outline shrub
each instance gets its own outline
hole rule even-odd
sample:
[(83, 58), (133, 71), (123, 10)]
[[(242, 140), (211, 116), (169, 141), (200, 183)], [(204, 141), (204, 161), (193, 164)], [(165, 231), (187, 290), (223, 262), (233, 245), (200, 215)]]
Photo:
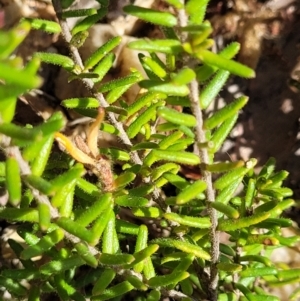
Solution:
[[(73, 1), (53, 1), (59, 22), (36, 19), (24, 19), (13, 29), (1, 33), (0, 56), (0, 78), (1, 146), (7, 160), (0, 163), (1, 184), (8, 192), (7, 203), (1, 208), (0, 218), (14, 225), (25, 244), (9, 239), (8, 244), (20, 261), (18, 268), (8, 264), (2, 267), (0, 285), (16, 299), (39, 300), (54, 292), (61, 300), (160, 300), (164, 298), (186, 300), (280, 300), (265, 290), (268, 284), (286, 283), (299, 281), (300, 269), (284, 270), (268, 259), (273, 249), (284, 246), (291, 246), (300, 239), (296, 236), (283, 238), (280, 228), (291, 226), (291, 220), (281, 217), (282, 212), (294, 203), (291, 189), (281, 186), (288, 173), (284, 171), (275, 172), (275, 161), (272, 157), (257, 174), (254, 169), (257, 161), (218, 162), (215, 157), (237, 120), (239, 112), (249, 100), (245, 95), (209, 114), (207, 109), (225, 84), (230, 74), (248, 78), (255, 77), (254, 71), (232, 59), (239, 51), (239, 44), (235, 42), (228, 45), (219, 53), (212, 53), (211, 25), (204, 18), (208, 1), (202, 0), (166, 0), (173, 13), (129, 5), (123, 11), (158, 26), (164, 35), (163, 39), (141, 39), (128, 43), (129, 48), (144, 51), (138, 56), (147, 78), (134, 69), (127, 76), (103, 83), (102, 79), (112, 66), (115, 58), (112, 50), (120, 44), (122, 37), (114, 37), (83, 61), (77, 49), (84, 44), (88, 29), (107, 14), (108, 1), (101, 0), (99, 9), (74, 10), (70, 7)], [(13, 123), (17, 97), (30, 89), (39, 87), (41, 79), (37, 74), (41, 61), (60, 66), (69, 72), (70, 80), (79, 78), (90, 91), (90, 97), (75, 97), (62, 100), (62, 106), (93, 118), (86, 132), (86, 139), (76, 136), (75, 143), (61, 132), (66, 124), (62, 113), (56, 112), (46, 121), (36, 126), (21, 126)], [(36, 53), (26, 65), (12, 55), (31, 29), (43, 30), (49, 33), (61, 33), (69, 46), (70, 56), (51, 53)], [(97, 148), (99, 128), (119, 140), (118, 147)], [(138, 84), (142, 89), (135, 102), (127, 104), (121, 96), (132, 86)], [(66, 19), (74, 16), (85, 17), (70, 31)], [(190, 179), (185, 176), (184, 168), (192, 168), (194, 175)], [(65, 153), (52, 147), (57, 144)], [(220, 242), (220, 236), (227, 238)]]

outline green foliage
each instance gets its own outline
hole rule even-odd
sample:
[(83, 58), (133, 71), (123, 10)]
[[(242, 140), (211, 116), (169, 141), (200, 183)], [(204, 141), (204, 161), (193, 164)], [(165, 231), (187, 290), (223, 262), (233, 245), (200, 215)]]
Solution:
[[(39, 301), (41, 296), (54, 292), (63, 300), (122, 300), (160, 300), (165, 297), (186, 300), (238, 300), (238, 295), (242, 296), (239, 300), (279, 300), (274, 296), (267, 296), (263, 289), (269, 285), (298, 282), (300, 278), (300, 269), (285, 269), (268, 259), (274, 247), (292, 246), (300, 240), (298, 236), (282, 237), (280, 228), (291, 226), (291, 221), (281, 217), (283, 211), (294, 204), (291, 190), (282, 185), (288, 175), (286, 171), (275, 172), (275, 159), (271, 158), (257, 175), (255, 171), (256, 159), (251, 159), (247, 162), (217, 162), (213, 159), (237, 121), (239, 111), (246, 105), (248, 98), (244, 95), (209, 115), (207, 109), (224, 86), (230, 74), (251, 78), (255, 75), (254, 71), (232, 59), (239, 50), (239, 43), (232, 43), (217, 54), (209, 50), (213, 42), (209, 37), (212, 31), (210, 24), (204, 20), (208, 1), (192, 0), (188, 1), (166, 0), (167, 4), (173, 6), (172, 13), (130, 5), (124, 8), (124, 12), (160, 26), (165, 38), (157, 40), (139, 39), (128, 44), (129, 48), (144, 51), (138, 56), (147, 78), (133, 68), (126, 76), (103, 83), (102, 80), (114, 64), (115, 56), (112, 51), (121, 44), (121, 37), (114, 37), (96, 50), (84, 62), (74, 61), (78, 54), (76, 47), (82, 46), (88, 34), (87, 30), (107, 14), (108, 1), (99, 1), (100, 9), (90, 8), (75, 10), (69, 8), (74, 1), (61, 1), (62, 9), (53, 1), (58, 18), (63, 23), (67, 18), (84, 17), (71, 29), (69, 43), (72, 56), (39, 52), (25, 65), (20, 58), (12, 55), (31, 29), (67, 35), (57, 22), (38, 19), (24, 19), (8, 32), (0, 32), (0, 144), (7, 161), (0, 163), (0, 184), (8, 193), (7, 204), (0, 209), (0, 219), (14, 224), (24, 244), (9, 239), (9, 246), (21, 263), (16, 269), (7, 266), (1, 270), (0, 284), (16, 298)], [(58, 132), (63, 130), (66, 121), (61, 113), (56, 113), (40, 125), (21, 126), (12, 122), (18, 96), (40, 86), (41, 80), (37, 75), (40, 61), (60, 66), (69, 72), (69, 80), (79, 79), (93, 92), (89, 98), (76, 95), (61, 102), (65, 108), (96, 119), (87, 130), (87, 139), (76, 146), (66, 137)], [(97, 148), (99, 128), (121, 142), (118, 147)], [(124, 93), (134, 85), (143, 88), (134, 102), (128, 104), (123, 101)], [(180, 172), (185, 165), (192, 166), (203, 178), (190, 181)], [(225, 233), (229, 240), (226, 244), (217, 242), (219, 233)], [(180, 25), (178, 9), (187, 17), (187, 24)], [(69, 155), (53, 147), (55, 139)], [(85, 176), (87, 170), (98, 178), (94, 182)], [(291, 297), (295, 300), (299, 294), (299, 289)], [(212, 173), (218, 177), (211, 181)]]

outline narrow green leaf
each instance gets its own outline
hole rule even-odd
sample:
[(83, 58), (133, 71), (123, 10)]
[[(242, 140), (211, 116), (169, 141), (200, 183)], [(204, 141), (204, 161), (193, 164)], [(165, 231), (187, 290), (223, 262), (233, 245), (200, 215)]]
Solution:
[(95, 268), (98, 266), (98, 262), (96, 258), (94, 256), (89, 250), (88, 246), (84, 243), (82, 242), (75, 244), (75, 249), (76, 249), (78, 253), (81, 257), (86, 263), (94, 268)]
[(75, 0), (62, 0), (61, 3), (63, 9), (66, 9), (72, 5)]
[(74, 98), (66, 99), (61, 102), (61, 105), (68, 109), (75, 108), (98, 108), (100, 104), (99, 105), (99, 101), (95, 98), (89, 97), (85, 97), (83, 98)]
[(122, 150), (117, 148), (101, 148), (100, 151), (101, 154), (104, 154), (112, 158), (113, 160), (128, 161), (130, 160), (130, 156), (129, 156), (128, 152)]
[(57, 190), (51, 200), (51, 204), (55, 207), (60, 208), (59, 212), (60, 212), (61, 215), (66, 217), (70, 217), (72, 210), (76, 181), (78, 180), (75, 179), (71, 180), (61, 188)]
[(275, 168), (276, 163), (276, 159), (272, 157), (268, 159), (268, 160), (263, 167), (258, 175), (258, 177), (262, 177), (266, 179), (268, 179), (272, 174)]
[(102, 264), (107, 265), (118, 265), (129, 264), (133, 262), (134, 261), (134, 257), (130, 254), (112, 254), (102, 253), (99, 258), (99, 262)]
[[(211, 77), (214, 73), (214, 72), (218, 70), (218, 68), (213, 66), (203, 65), (195, 69), (197, 75), (197, 79), (201, 82), (205, 81)], [(239, 52), (240, 48), (240, 44), (236, 42), (233, 42), (228, 45), (221, 51), (219, 53), (220, 56), (227, 59), (231, 59)]]
[(162, 102), (158, 102), (158, 103), (153, 104), (148, 108), (141, 114), (138, 117), (138, 118), (131, 123), (127, 130), (127, 135), (128, 133), (129, 138), (133, 138), (138, 134), (141, 129), (142, 126), (151, 120), (156, 113), (156, 110), (158, 106), (162, 105)]
[(178, 9), (180, 9), (184, 7), (184, 6), (180, 0), (165, 0), (166, 2)]
[(71, 40), (70, 41), (70, 45), (75, 47), (78, 48), (82, 47), (84, 44), (89, 35), (89, 32), (87, 31), (85, 32), (79, 32), (72, 36)]
[(242, 270), (243, 266), (238, 264), (233, 263), (229, 263), (221, 262), (217, 264), (217, 268), (230, 274), (232, 273), (236, 273)]
[(194, 71), (192, 69), (188, 68), (183, 68), (172, 78), (172, 82), (177, 85), (184, 85), (190, 83), (194, 78), (195, 80), (196, 75)]
[(119, 205), (119, 206), (130, 207), (145, 207), (149, 203), (148, 199), (141, 197), (136, 197), (132, 195), (123, 195), (125, 196), (120, 196), (115, 199), (115, 203)]
[(132, 210), (131, 210), (134, 215), (138, 217), (156, 218), (163, 216), (161, 215), (163, 214), (162, 212), (159, 208), (155, 207), (149, 207), (145, 208), (143, 207), (141, 208), (132, 208)]
[(92, 290), (92, 296), (99, 295), (106, 289), (108, 285), (112, 282), (116, 275), (116, 272), (112, 269), (108, 268), (103, 271), (103, 272), (96, 282)]
[(141, 291), (146, 291), (148, 290), (148, 286), (145, 285), (138, 277), (131, 275), (127, 277), (126, 276), (127, 281), (128, 281), (137, 289)]
[(38, 203), (39, 221), (39, 225), (41, 230), (44, 231), (48, 230), (49, 227), (51, 223), (51, 218), (50, 209), (48, 205), (43, 203), (40, 203), (39, 205)]
[(99, 241), (110, 219), (112, 215), (112, 209), (110, 208), (107, 210), (103, 211), (93, 224), (91, 230), (93, 238), (92, 242), (89, 244), (93, 245), (96, 245)]
[(268, 201), (255, 208), (254, 213), (260, 213), (268, 211), (270, 211), (275, 208), (278, 202), (273, 200), (274, 201)]
[(48, 195), (50, 195), (54, 193), (54, 188), (52, 184), (46, 180), (43, 179), (43, 178), (30, 174), (32, 175), (29, 175), (23, 176), (24, 181), (31, 186), (38, 190), (42, 193)]
[(268, 258), (264, 256), (258, 255), (244, 255), (239, 258), (239, 262), (246, 262), (251, 261), (258, 262), (262, 263), (267, 266), (270, 267), (273, 265), (272, 261)]
[(162, 139), (159, 143), (159, 148), (162, 149), (166, 149), (171, 146), (175, 144), (174, 143), (182, 138), (183, 134), (183, 133), (179, 131), (176, 131), (174, 132)]
[(128, 107), (126, 110), (127, 110), (128, 116), (131, 116), (136, 113), (143, 108), (150, 105), (151, 104), (160, 100), (162, 100), (166, 98), (166, 95), (162, 93), (161, 93), (148, 92), (143, 94), (130, 105)]
[[(292, 226), (292, 222), (290, 219), (280, 218), (269, 218), (265, 220), (260, 222), (257, 226), (261, 228), (264, 228), (268, 229), (274, 227), (279, 227), (283, 228), (284, 227), (288, 227)], [(271, 213), (270, 211), (269, 213)]]
[(8, 123), (2, 123), (4, 124), (0, 124), (0, 133), (1, 133), (10, 137), (17, 140), (23, 141), (27, 141), (27, 143), (37, 141), (40, 137), (40, 133), (34, 129), (30, 128), (27, 128)]
[(166, 94), (172, 96), (185, 96), (189, 94), (189, 90), (187, 86), (185, 85), (176, 85), (175, 83), (169, 82), (170, 83), (163, 82), (159, 80), (144, 80), (139, 83), (139, 85), (143, 88), (147, 89), (151, 92), (156, 92)]
[(157, 290), (153, 289), (153, 291), (152, 289), (148, 295), (146, 300), (149, 301), (157, 301), (161, 300), (161, 294), (159, 290)]
[(103, 18), (106, 14), (107, 12), (107, 8), (105, 7), (101, 7), (98, 11), (97, 9), (97, 13), (92, 15), (88, 16), (74, 26), (71, 32), (72, 36), (73, 36), (79, 32), (86, 31), (93, 25)]
[(137, 174), (133, 174), (135, 173), (125, 171), (125, 172), (118, 177), (114, 182), (116, 188), (119, 188), (124, 187), (128, 184), (130, 183), (135, 179), (136, 175)]
[(208, 260), (210, 259), (210, 255), (207, 252), (197, 245), (195, 245), (183, 240), (178, 240), (170, 238), (159, 238), (151, 241), (151, 243), (154, 243), (164, 247), (168, 247), (175, 248), (184, 252), (187, 253), (195, 255), (195, 256), (203, 259)]
[(150, 153), (145, 159), (144, 162), (146, 166), (150, 166), (154, 163), (158, 161), (168, 161), (182, 164), (191, 165), (198, 165), (200, 162), (200, 158), (196, 155), (191, 153), (185, 152), (163, 150), (161, 150), (153, 149)]
[[(142, 224), (139, 228), (139, 231), (137, 237), (135, 248), (135, 253), (136, 253), (146, 248), (147, 247), (148, 237), (148, 230), (147, 226), (143, 225)], [(139, 263), (134, 266), (135, 273), (136, 272), (142, 273), (144, 267), (144, 263), (142, 262)]]
[(52, 282), (55, 289), (61, 300), (68, 300), (71, 295), (72, 297), (74, 293), (75, 295), (76, 289), (68, 283), (66, 281), (62, 275), (55, 275), (53, 278), (54, 281)]
[(165, 78), (167, 76), (167, 72), (166, 71), (163, 67), (150, 57), (144, 56), (141, 60), (151, 71), (152, 72), (159, 78)]
[(216, 198), (216, 201), (219, 202), (224, 203), (222, 204), (227, 204), (234, 195), (238, 187), (241, 183), (243, 179), (244, 178), (240, 178), (239, 180), (233, 182), (225, 188), (219, 192), (219, 193)]
[(236, 256), (236, 253), (231, 246), (227, 245), (229, 244), (220, 243), (220, 252), (229, 256)]
[(123, 8), (124, 12), (125, 12), (147, 22), (150, 22), (154, 24), (170, 27), (176, 26), (177, 25), (177, 21), (176, 17), (169, 13), (165, 12), (158, 11), (141, 7), (134, 5), (128, 5)]
[(19, 282), (23, 280), (26, 280), (39, 279), (41, 276), (38, 270), (36, 269), (32, 269), (32, 268), (30, 269), (21, 269), (9, 270), (11, 269), (3, 270), (1, 274), (4, 276), (4, 277), (13, 279), (17, 282)]
[(206, 109), (216, 97), (218, 95), (225, 84), (230, 74), (230, 72), (225, 70), (219, 70), (212, 80), (211, 80), (205, 88), (201, 90), (200, 97), (199, 95), (201, 107), (204, 109)]
[(58, 65), (64, 68), (69, 71), (73, 70), (75, 66), (75, 65), (72, 59), (66, 56), (54, 53), (38, 52), (37, 51), (34, 55), (34, 57), (36, 57), (40, 59), (42, 61), (46, 63), (57, 65)]
[(168, 172), (163, 175), (171, 184), (172, 184), (176, 187), (180, 189), (181, 190), (183, 190), (190, 186), (189, 182), (185, 179), (176, 174), (170, 173)]
[(39, 221), (39, 217), (38, 212), (36, 209), (30, 208), (0, 208), (0, 219), (10, 220), (12, 221), (29, 222), (38, 223)]
[(164, 216), (166, 219), (180, 224), (181, 225), (185, 225), (194, 228), (209, 228), (211, 225), (210, 221), (208, 217), (194, 217), (185, 215), (181, 215), (176, 213), (165, 213)]
[(116, 218), (115, 219), (115, 215), (111, 210), (110, 218), (107, 224), (103, 234), (102, 245), (102, 252), (104, 253), (113, 254), (117, 253), (117, 252), (119, 248), (119, 242), (117, 237), (116, 236), (115, 222)]
[(184, 271), (179, 271), (181, 272), (172, 273), (167, 275), (161, 276), (156, 276), (148, 280), (148, 283), (150, 287), (155, 287), (166, 286), (174, 283), (175, 284), (189, 277), (190, 274), (189, 273)]
[(248, 101), (248, 97), (244, 96), (242, 96), (231, 103), (227, 105), (213, 114), (213, 115), (204, 121), (204, 125), (206, 129), (212, 129), (214, 128), (223, 122), (227, 119), (235, 115), (239, 110), (245, 106)]
[(106, 193), (102, 195), (101, 195), (97, 201), (96, 201), (90, 206), (85, 210), (83, 212), (76, 220), (76, 222), (84, 227), (88, 226), (91, 223), (105, 210), (112, 205), (112, 194), (110, 193)]
[(99, 188), (95, 185), (89, 182), (82, 178), (79, 178), (76, 183), (77, 186), (85, 192), (90, 195), (97, 195), (98, 197)]
[(71, 10), (63, 11), (61, 15), (61, 18), (64, 19), (71, 18), (76, 17), (74, 18), (81, 17), (97, 14), (97, 10), (93, 8), (88, 8), (90, 9), (81, 9)]
[(6, 288), (8, 291), (17, 296), (26, 296), (27, 294), (27, 289), (23, 286), (14, 280), (12, 279), (1, 276), (0, 277), (0, 286)]
[(256, 268), (248, 268), (239, 273), (241, 277), (254, 277), (256, 277), (255, 278), (264, 276), (269, 275), (277, 275), (277, 269), (273, 267), (266, 267), (260, 268), (254, 267)]
[(206, 12), (206, 8), (208, 4), (209, 0), (189, 0), (187, 4), (186, 5), (186, 10), (187, 12), (190, 16), (190, 22), (193, 24), (200, 24), (202, 23)]
[(251, 78), (255, 77), (255, 71), (250, 68), (237, 62), (230, 60), (224, 58), (219, 55), (215, 54), (210, 51), (206, 50), (199, 50), (195, 55), (202, 61), (206, 64), (214, 66), (228, 71), (233, 74), (243, 77), (247, 78)]
[(129, 190), (128, 191), (129, 195), (131, 195), (137, 197), (141, 197), (149, 195), (154, 189), (154, 185), (150, 184), (146, 184), (148, 185), (143, 185), (133, 188)]
[(113, 80), (102, 85), (98, 90), (98, 91), (103, 93), (108, 91), (113, 90), (122, 86), (125, 86), (134, 84), (140, 81), (142, 78), (141, 74), (135, 71), (131, 74), (125, 77)]
[(59, 24), (57, 22), (46, 20), (34, 18), (34, 19), (29, 18), (25, 18), (25, 20), (29, 22), (31, 26), (32, 29), (41, 30), (42, 30), (48, 33), (59, 33), (61, 32), (61, 28)]
[(7, 157), (6, 164), (6, 171), (5, 169), (6, 177), (6, 188), (8, 192), (9, 197), (9, 201), (11, 205), (16, 206), (20, 203), (21, 199), (21, 189), (22, 185), (21, 181), (20, 170), (19, 165), (16, 159), (12, 157), (8, 158)]
[(272, 183), (273, 184), (268, 185), (268, 188), (273, 187), (277, 184), (281, 183), (284, 180), (288, 177), (289, 174), (290, 173), (284, 170), (282, 171), (280, 171), (271, 176), (269, 179)]
[[(155, 181), (156, 180), (168, 172), (177, 174), (176, 173), (179, 171), (179, 166), (177, 164), (173, 163), (167, 163), (162, 165), (161, 165), (153, 170), (151, 174), (151, 179)], [(182, 177), (181, 179), (183, 179)]]
[(265, 220), (270, 216), (270, 212), (265, 212), (263, 213), (255, 214), (251, 216), (247, 217), (243, 217), (239, 219), (227, 219), (225, 220), (223, 219), (219, 221), (218, 228), (219, 231), (234, 231), (242, 228), (249, 227), (253, 225), (257, 224)]
[(86, 263), (82, 260), (80, 256), (72, 256), (72, 257), (65, 259), (50, 261), (51, 262), (45, 264), (40, 267), (40, 272), (43, 274), (47, 275), (51, 275), (64, 272), (65, 271), (84, 264)]
[(179, 193), (176, 198), (176, 203), (180, 205), (184, 204), (194, 199), (201, 193), (205, 190), (207, 186), (205, 181), (199, 180), (197, 181), (196, 181)]
[(201, 167), (202, 170), (206, 170), (210, 172), (215, 172), (219, 173), (229, 171), (236, 168), (244, 166), (244, 161), (239, 160), (241, 161), (231, 162), (224, 162), (209, 164), (206, 165), (202, 164)]
[(117, 232), (134, 235), (137, 235), (139, 231), (139, 226), (135, 224), (128, 222), (124, 220), (117, 219), (116, 222), (116, 228)]
[(159, 148), (158, 144), (151, 142), (140, 142), (142, 143), (138, 143), (132, 146), (131, 151), (142, 150), (148, 149), (152, 149)]
[(134, 285), (133, 287), (130, 283), (131, 282), (125, 281), (122, 282), (113, 286), (108, 289), (104, 290), (101, 294), (97, 296), (94, 296), (90, 299), (93, 301), (101, 301), (108, 300), (124, 295), (134, 289)]
[[(41, 147), (38, 153), (33, 160), (31, 164), (31, 170), (33, 175), (37, 176), (41, 176), (43, 173), (49, 160), (49, 158), (51, 151), (54, 139), (54, 135), (49, 135), (49, 136), (42, 139), (43, 140), (37, 143), (41, 145)], [(25, 154), (22, 155), (25, 157)], [(31, 146), (30, 144), (29, 147)]]
[(254, 179), (250, 179), (248, 182), (245, 198), (245, 206), (248, 207), (252, 206), (254, 195), (255, 197), (256, 189), (256, 181)]
[(161, 117), (165, 119), (167, 121), (174, 123), (174, 124), (183, 125), (191, 127), (197, 126), (196, 125), (197, 122), (195, 117), (189, 114), (182, 113), (170, 108), (166, 107), (158, 107), (157, 110), (157, 114)]
[(115, 54), (113, 53), (108, 53), (95, 67), (93, 71), (95, 73), (99, 76), (98, 77), (94, 79), (91, 80), (95, 83), (101, 82), (104, 77), (112, 67), (115, 60)]
[(284, 281), (289, 280), (295, 278), (300, 278), (300, 268), (288, 268), (290, 269), (282, 270), (278, 270), (277, 276), (280, 281)]
[(21, 256), (22, 259), (28, 259), (41, 255), (47, 251), (54, 246), (64, 238), (64, 234), (63, 230), (59, 229), (57, 229), (48, 234), (40, 239), (38, 243), (27, 248), (22, 251)]
[(169, 39), (157, 40), (141, 39), (139, 40), (133, 41), (128, 44), (128, 48), (134, 49), (151, 52), (158, 52), (170, 54), (174, 54), (174, 55), (179, 53), (183, 51), (182, 50), (181, 42), (177, 40)]
[(155, 273), (155, 269), (154, 268), (153, 263), (150, 257), (149, 257), (147, 258), (146, 258), (144, 262), (144, 266), (143, 273), (146, 279), (150, 279), (156, 275)]
[(85, 171), (83, 165), (80, 163), (78, 163), (73, 166), (66, 172), (62, 174), (61, 174), (52, 180), (51, 183), (53, 187), (54, 190), (56, 191), (60, 189), (65, 187), (65, 185), (67, 185), (73, 180), (79, 180), (83, 175)]
[(218, 151), (227, 137), (229, 133), (230, 133), (236, 122), (238, 117), (238, 114), (234, 114), (234, 115), (225, 120), (214, 132), (210, 140), (213, 145), (213, 147), (211, 150), (212, 153), (214, 153)]
[(86, 228), (72, 220), (66, 217), (59, 217), (55, 222), (56, 224), (68, 232), (81, 239), (88, 242), (93, 242), (93, 235), (91, 231), (86, 229)]
[(211, 208), (212, 207), (218, 211), (225, 214), (227, 217), (235, 219), (239, 218), (240, 213), (239, 212), (239, 211), (232, 207), (227, 204), (226, 204), (219, 202), (212, 202), (211, 204)]
[(221, 190), (225, 188), (235, 181), (239, 180), (245, 176), (245, 175), (249, 170), (248, 168), (244, 167), (239, 167), (237, 168), (232, 170), (222, 176), (215, 181), (214, 186), (216, 189)]
[[(156, 244), (151, 244), (151, 245), (145, 248), (140, 251), (133, 254), (135, 260), (130, 264), (122, 266), (127, 269), (134, 267), (138, 264), (142, 262), (143, 262), (144, 267), (144, 271), (145, 269), (146, 261), (151, 258), (149, 257), (156, 252), (158, 250), (159, 246)], [(150, 267), (146, 267), (147, 270)], [(152, 272), (149, 273), (152, 274)], [(150, 279), (152, 277), (151, 275)]]
[(29, 246), (30, 246), (34, 245), (38, 243), (40, 239), (34, 234), (30, 233), (32, 232), (32, 228), (31, 227), (17, 228), (17, 233), (18, 233), (20, 237), (22, 237)]
[(105, 55), (111, 51), (121, 43), (121, 37), (115, 36), (117, 37), (114, 37), (108, 41), (94, 52), (84, 63), (84, 69), (87, 70), (93, 67), (104, 58)]
[(272, 217), (273, 216), (279, 216), (285, 210), (292, 207), (294, 204), (295, 206), (295, 200), (291, 199), (285, 199), (278, 203), (275, 208), (271, 210)]

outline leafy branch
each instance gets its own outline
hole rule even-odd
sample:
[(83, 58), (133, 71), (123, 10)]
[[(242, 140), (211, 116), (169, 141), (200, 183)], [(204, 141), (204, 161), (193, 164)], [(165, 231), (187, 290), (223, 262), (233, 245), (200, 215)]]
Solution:
[[(239, 111), (247, 104), (248, 97), (242, 96), (207, 116), (206, 110), (224, 86), (230, 74), (250, 78), (254, 76), (254, 71), (232, 60), (240, 48), (238, 43), (229, 44), (219, 53), (213, 53), (210, 49), (215, 41), (209, 38), (212, 31), (210, 24), (204, 20), (208, 0), (166, 0), (170, 10), (163, 11), (131, 5), (125, 7), (124, 12), (160, 27), (165, 37), (157, 40), (139, 39), (129, 43), (128, 48), (143, 51), (138, 57), (147, 77), (134, 70), (126, 76), (102, 84), (102, 80), (112, 67), (115, 59), (113, 50), (121, 41), (120, 37), (113, 37), (82, 62), (78, 50), (85, 42), (89, 28), (106, 15), (108, 1), (101, 0), (99, 9), (70, 9), (73, 0), (52, 1), (60, 23), (38, 19), (25, 19), (3, 35), (3, 42), (0, 46), (0, 79), (1, 146), (6, 157), (6, 162), (0, 162), (0, 183), (7, 191), (7, 203), (0, 209), (0, 218), (15, 224), (19, 235), (23, 238), (26, 249), (13, 239), (7, 242), (22, 264), (21, 269), (5, 268), (0, 274), (0, 286), (4, 287), (14, 296), (36, 301), (44, 294), (56, 293), (62, 301), (105, 300), (127, 298), (158, 301), (163, 296), (181, 300), (279, 300), (274, 296), (266, 295), (264, 289), (270, 284), (300, 281), (300, 269), (285, 270), (271, 261), (269, 256), (275, 247), (283, 246), (290, 247), (299, 241), (299, 236), (281, 237), (281, 227), (291, 227), (291, 221), (281, 216), (284, 210), (294, 204), (291, 190), (282, 184), (288, 175), (286, 171), (275, 172), (275, 161), (272, 157), (257, 174), (254, 169), (257, 160), (229, 162), (217, 162), (214, 157), (236, 123)], [(94, 119), (85, 129), (85, 138), (77, 136), (72, 140), (61, 132), (65, 124), (62, 114), (56, 113), (38, 126), (21, 126), (13, 123), (17, 97), (29, 89), (37, 88), (41, 81), (37, 74), (40, 61), (60, 66), (70, 73), (69, 80), (80, 79), (91, 92), (92, 97), (76, 97), (62, 100), (61, 105)], [(63, 34), (72, 56), (39, 52), (24, 66), (11, 57), (15, 49), (31, 29)], [(120, 147), (97, 147), (99, 129), (121, 139)], [(135, 83), (143, 89), (130, 105), (121, 100), (122, 96)], [(76, 16), (84, 17), (71, 29), (67, 26), (67, 19)], [(184, 171), (185, 165), (198, 171), (190, 180)], [(226, 243), (218, 241), (221, 231), (229, 237)], [(27, 280), (29, 289), (18, 282), (21, 278)], [(63, 151), (52, 148), (55, 140)], [(37, 256), (41, 258), (36, 261), (31, 260)], [(86, 176), (87, 171), (94, 176)]]

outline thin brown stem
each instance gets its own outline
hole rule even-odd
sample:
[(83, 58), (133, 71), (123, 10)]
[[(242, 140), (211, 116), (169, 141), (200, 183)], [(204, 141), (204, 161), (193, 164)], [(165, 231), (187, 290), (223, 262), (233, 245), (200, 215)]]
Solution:
[[(208, 285), (209, 295), (209, 299), (212, 301), (217, 301), (218, 273), (217, 264), (219, 260), (219, 234), (217, 230), (218, 220), (217, 215), (217, 211), (211, 207), (211, 203), (215, 201), (215, 192), (213, 188), (211, 172), (206, 171), (201, 171), (203, 178), (207, 185), (206, 196), (208, 212), (211, 223), (210, 232), (211, 252), (210, 250), (211, 255), (210, 276)], [(199, 90), (199, 85), (196, 79), (189, 84), (190, 93), (189, 95), (191, 106), (191, 110), (197, 121), (195, 129), (196, 135), (195, 151), (199, 156), (202, 163), (209, 164), (209, 157), (207, 148), (199, 148), (199, 145), (207, 142), (204, 128), (203, 127), (203, 115), (200, 107)], [(184, 9), (178, 10), (178, 17), (180, 26), (186, 26), (188, 20)], [(194, 59), (189, 56), (187, 59), (187, 65), (193, 69), (195, 64)], [(182, 34), (180, 37), (182, 42), (186, 42), (187, 36)], [(184, 1), (181, 1), (184, 5)]]

